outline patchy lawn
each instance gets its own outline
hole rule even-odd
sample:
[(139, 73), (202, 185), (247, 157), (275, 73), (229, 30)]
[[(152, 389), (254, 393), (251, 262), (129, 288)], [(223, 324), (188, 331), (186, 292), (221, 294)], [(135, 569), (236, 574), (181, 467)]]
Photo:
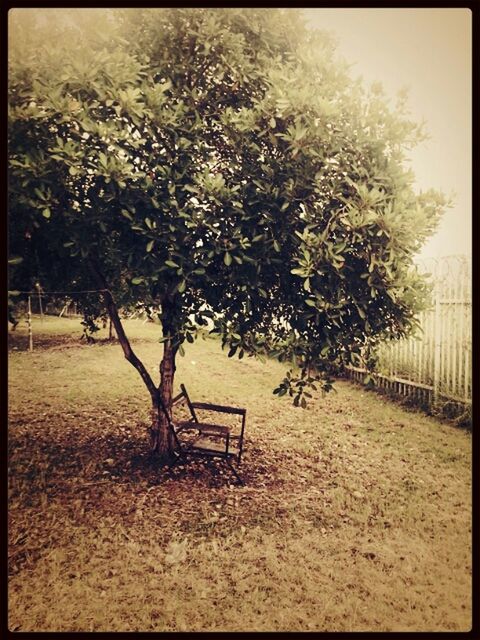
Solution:
[[(158, 469), (147, 451), (148, 396), (137, 373), (123, 358), (119, 344), (82, 342), (79, 320), (46, 318), (34, 320), (34, 353), (26, 351), (28, 342), (24, 323), (10, 336), (9, 379), (9, 497), (9, 629), (25, 631), (465, 631), (471, 628), (471, 434), (421, 414), (405, 410), (379, 396), (344, 381), (337, 382), (337, 393), (315, 398), (308, 410), (293, 408), (289, 400), (271, 395), (285, 368), (277, 362), (228, 359), (215, 339), (198, 340), (178, 362), (176, 383), (184, 382), (193, 399), (247, 407), (246, 449), (240, 470), (247, 486), (234, 486), (227, 467), (197, 463), (169, 471)], [(134, 347), (157, 380), (159, 351), (157, 326), (131, 320), (126, 323)]]

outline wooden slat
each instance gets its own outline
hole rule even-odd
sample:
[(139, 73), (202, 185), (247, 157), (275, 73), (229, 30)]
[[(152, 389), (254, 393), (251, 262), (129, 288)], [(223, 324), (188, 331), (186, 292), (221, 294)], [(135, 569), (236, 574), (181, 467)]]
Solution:
[(434, 317), (434, 313), (435, 312), (431, 311), (428, 316), (428, 347), (425, 349), (427, 361), (428, 379), (433, 382), (434, 378), (434, 369), (435, 365), (434, 361), (435, 347), (435, 336)]
[(246, 415), (246, 409), (220, 405), (213, 404), (200, 402), (193, 402), (192, 405), (195, 409), (201, 409), (205, 410), (221, 412), (231, 414)]
[[(441, 339), (441, 364), (440, 389), (442, 393), (448, 393), (449, 381), (449, 372), (448, 365), (449, 367), (448, 348), (448, 317), (449, 315), (447, 306), (443, 306), (441, 313), (441, 326), (442, 330)], [(446, 288), (448, 291), (448, 281), (444, 281), (444, 296)]]
[(183, 392), (180, 393), (172, 399), (172, 405), (180, 404), (183, 402), (187, 403), (186, 402), (186, 399)]
[(184, 396), (191, 414), (194, 421), (198, 423), (198, 420), (193, 406), (188, 393), (184, 384), (181, 384), (180, 387), (182, 391), (183, 396)]
[[(206, 452), (210, 451), (216, 454), (221, 453), (226, 453), (226, 441), (224, 440), (220, 442), (211, 440), (202, 437), (195, 441), (193, 445), (189, 449), (189, 451), (194, 452), (195, 450), (199, 451)], [(234, 456), (238, 455), (239, 448), (235, 446), (229, 446), (228, 454)]]
[[(456, 257), (436, 261), (426, 269), (432, 274), (433, 290), (433, 308), (422, 313), (419, 318), (423, 333), (420, 342), (410, 338), (396, 342), (385, 342), (378, 348), (378, 365), (377, 384), (406, 395), (412, 394), (423, 397), (427, 402), (433, 404), (440, 400), (440, 406), (448, 397), (454, 402), (470, 403), (472, 395), (472, 363), (471, 275), (471, 263), (468, 257)], [(349, 374), (353, 379), (361, 381), (366, 370), (356, 367), (347, 367)]]
[(470, 315), (468, 305), (468, 287), (469, 277), (467, 265), (464, 264), (462, 283), (462, 289), (461, 294), (464, 299), (465, 304), (464, 304), (460, 318), (460, 338), (461, 364), (459, 372), (460, 381), (459, 385), (462, 396), (468, 398), (468, 394), (466, 380), (465, 376), (467, 372), (467, 354), (469, 345), (468, 342), (468, 319)]
[(467, 366), (468, 350), (469, 345), (467, 333), (468, 329), (468, 324), (469, 308), (467, 307), (468, 291), (468, 275), (467, 264), (463, 265), (461, 296), (464, 300), (464, 304), (460, 316), (459, 329), (460, 355), (459, 378), (459, 394), (468, 399), (468, 386), (466, 377), (468, 365)]
[[(466, 316), (466, 321), (464, 320), (465, 341), (464, 352), (464, 395), (465, 399), (471, 399), (471, 374), (472, 376), (471, 365), (472, 327), (470, 313), (469, 315), (466, 307), (463, 315)], [(471, 296), (470, 283), (471, 282), (470, 273), (468, 273), (468, 280), (467, 280), (469, 287), (465, 286), (465, 297), (469, 300)]]
[(192, 421), (181, 421), (176, 423), (177, 429), (176, 428), (177, 433), (184, 430), (193, 430), (200, 431), (203, 433), (209, 433), (213, 435), (226, 435), (230, 432), (230, 428), (226, 426), (207, 423), (199, 423)]

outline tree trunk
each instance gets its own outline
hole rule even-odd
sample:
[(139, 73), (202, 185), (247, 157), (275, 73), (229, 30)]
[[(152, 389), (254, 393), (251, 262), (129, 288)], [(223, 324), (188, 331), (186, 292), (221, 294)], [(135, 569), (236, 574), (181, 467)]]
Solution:
[[(175, 445), (175, 439), (169, 425), (165, 410), (171, 415), (171, 404), (173, 392), (173, 384), (175, 369), (175, 359), (176, 351), (173, 347), (170, 340), (164, 341), (164, 352), (160, 367), (160, 384), (157, 389), (145, 366), (135, 354), (126, 335), (114, 300), (107, 283), (97, 264), (91, 258), (90, 266), (98, 284), (102, 288), (102, 292), (108, 314), (116, 334), (124, 353), (125, 358), (133, 365), (140, 375), (151, 397), (152, 406), (150, 434), (151, 438), (151, 449), (159, 456), (159, 462), (169, 462), (173, 457)], [(163, 310), (163, 327), (164, 335), (170, 335), (169, 318), (169, 309), (166, 305)]]
[(174, 438), (169, 425), (168, 420), (162, 407), (162, 402), (171, 417), (171, 403), (173, 395), (173, 385), (175, 369), (175, 352), (169, 340), (164, 343), (164, 351), (163, 358), (160, 365), (160, 373), (161, 377), (160, 384), (158, 391), (158, 397), (152, 404), (152, 421), (151, 444), (152, 450), (159, 456), (161, 460), (168, 461), (172, 459), (175, 445)]

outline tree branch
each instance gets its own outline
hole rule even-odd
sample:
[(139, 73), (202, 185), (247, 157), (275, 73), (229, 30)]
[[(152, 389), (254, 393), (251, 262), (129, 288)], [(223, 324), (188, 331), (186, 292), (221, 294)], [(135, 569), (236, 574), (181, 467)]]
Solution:
[(142, 378), (150, 394), (153, 401), (156, 401), (158, 397), (158, 390), (144, 365), (136, 355), (132, 348), (124, 330), (116, 305), (106, 280), (98, 266), (91, 258), (88, 263), (98, 285), (103, 289), (102, 293), (108, 313), (116, 332), (125, 357), (136, 369)]

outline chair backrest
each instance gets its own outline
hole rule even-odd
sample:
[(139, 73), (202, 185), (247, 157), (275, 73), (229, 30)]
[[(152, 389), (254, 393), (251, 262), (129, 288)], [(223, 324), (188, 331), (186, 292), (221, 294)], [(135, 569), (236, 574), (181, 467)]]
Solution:
[(180, 386), (181, 390), (180, 393), (175, 396), (172, 400), (172, 407), (185, 403), (187, 406), (194, 422), (198, 423), (198, 419), (195, 412), (195, 409), (190, 399), (185, 387), (182, 383)]
[[(238, 453), (237, 455), (238, 463), (240, 463), (243, 450), (243, 444), (246, 421), (246, 409), (228, 406), (199, 402), (191, 402), (185, 386), (181, 383), (180, 387), (181, 391), (172, 400), (172, 409), (181, 404), (186, 404), (192, 417), (194, 423), (199, 423), (195, 409), (203, 409), (209, 411), (216, 411), (227, 414), (235, 414), (241, 416), (241, 425), (240, 434), (234, 437), (238, 439)], [(179, 448), (182, 449), (182, 445), (179, 440), (175, 426), (171, 418), (162, 403), (162, 407), (168, 418), (169, 425), (174, 434), (175, 440)]]
[[(183, 451), (182, 443), (180, 441), (175, 430), (175, 427), (169, 414), (163, 402), (162, 398), (159, 398), (160, 402), (160, 407), (167, 418), (168, 426), (171, 432), (172, 432), (173, 438), (177, 447), (181, 451)], [(173, 400), (172, 403), (173, 406)]]
[(243, 450), (243, 446), (244, 434), (246, 422), (246, 410), (243, 410), (242, 415), (242, 423), (239, 444), (238, 463), (240, 463)]

